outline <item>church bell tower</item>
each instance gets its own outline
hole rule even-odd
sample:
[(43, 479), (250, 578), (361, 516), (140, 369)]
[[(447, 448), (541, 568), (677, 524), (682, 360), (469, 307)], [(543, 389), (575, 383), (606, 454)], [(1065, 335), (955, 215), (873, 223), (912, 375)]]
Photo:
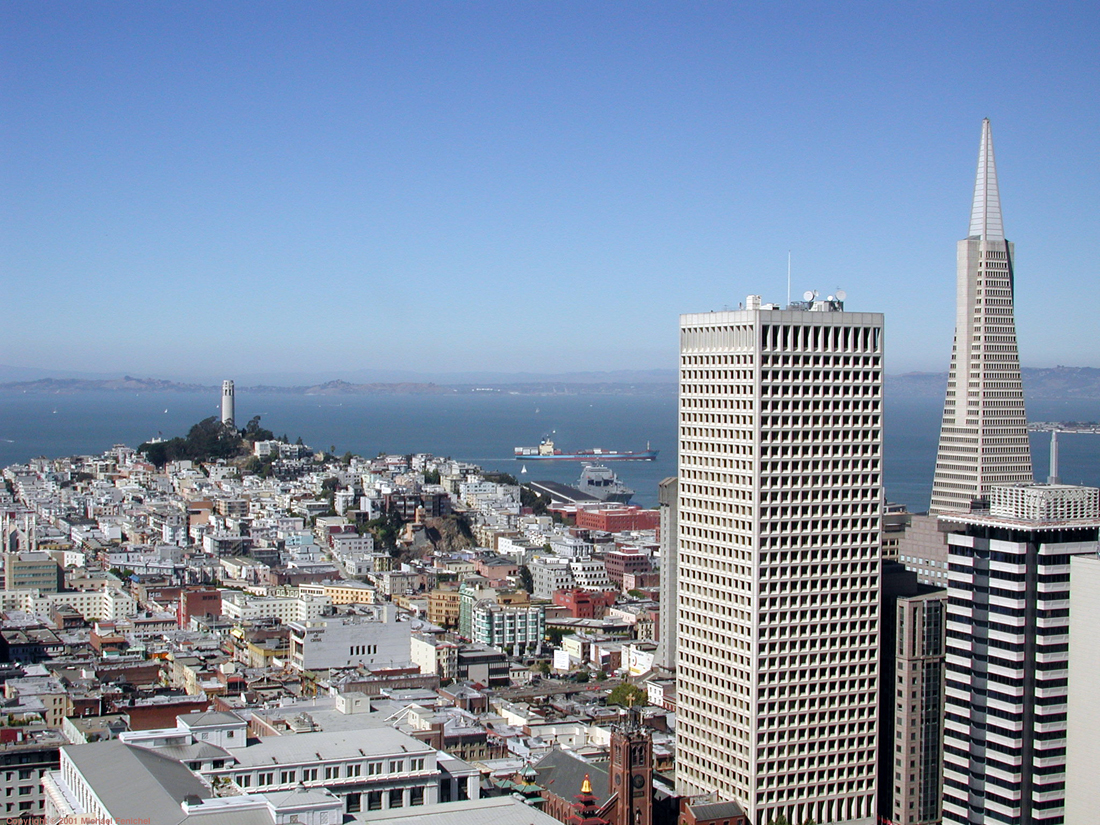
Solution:
[(614, 727), (611, 734), (610, 750), (611, 760), (609, 769), (610, 793), (618, 796), (611, 825), (653, 825), (653, 757), (652, 740), (648, 731), (638, 723), (638, 713), (631, 707), (626, 724)]

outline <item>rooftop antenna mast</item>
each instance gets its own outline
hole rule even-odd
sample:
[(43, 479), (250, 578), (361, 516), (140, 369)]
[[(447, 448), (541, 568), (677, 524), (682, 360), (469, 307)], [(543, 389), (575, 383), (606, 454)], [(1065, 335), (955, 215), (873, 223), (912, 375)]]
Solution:
[(791, 302), (791, 252), (789, 249), (788, 254), (787, 283), (787, 305), (789, 306)]

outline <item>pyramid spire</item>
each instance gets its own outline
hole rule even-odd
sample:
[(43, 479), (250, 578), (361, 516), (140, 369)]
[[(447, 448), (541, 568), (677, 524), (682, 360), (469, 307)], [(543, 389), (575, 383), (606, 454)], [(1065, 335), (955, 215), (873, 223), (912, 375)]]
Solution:
[(989, 119), (983, 120), (977, 177), (969, 236), (957, 243), (957, 269), (955, 343), (952, 350), (930, 508), (932, 514), (971, 512), (978, 502), (988, 501), (991, 486), (1033, 482), (1033, 475), (1014, 318), (1014, 247), (1004, 236)]
[(1001, 209), (994, 157), (990, 122), (987, 117), (982, 123), (982, 131), (977, 172), (969, 231), (969, 237), (977, 237), (983, 240), (1004, 240), (1004, 236)]

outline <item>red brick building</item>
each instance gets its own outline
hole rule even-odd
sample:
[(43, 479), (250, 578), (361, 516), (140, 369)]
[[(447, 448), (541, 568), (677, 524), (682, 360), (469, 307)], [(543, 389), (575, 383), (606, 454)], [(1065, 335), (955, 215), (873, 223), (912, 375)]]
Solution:
[(688, 797), (681, 799), (681, 811), (678, 821), (678, 825), (750, 825), (749, 820), (739, 805), (735, 802), (721, 802), (708, 798), (694, 798)]
[(592, 619), (603, 619), (610, 607), (615, 604), (617, 594), (612, 591), (588, 591), (578, 589), (574, 590), (558, 590), (553, 595), (553, 604), (565, 607), (573, 618)]
[(186, 629), (189, 625), (192, 616), (222, 616), (222, 602), (220, 590), (212, 589), (189, 589), (181, 592), (177, 612), (177, 618), (180, 628)]
[(475, 559), (476, 573), (490, 580), (495, 585), (507, 580), (507, 579), (518, 575), (519, 569), (518, 565), (509, 559), (496, 555)]
[(578, 507), (576, 514), (576, 524), (578, 528), (612, 532), (647, 530), (656, 530), (659, 526), (659, 512), (655, 510), (644, 510), (636, 506), (619, 506), (615, 507), (587, 508)]
[(647, 555), (635, 548), (610, 551), (603, 557), (608, 577), (611, 581), (621, 588), (624, 584), (624, 575), (629, 574), (636, 574), (649, 572), (652, 568), (651, 562)]

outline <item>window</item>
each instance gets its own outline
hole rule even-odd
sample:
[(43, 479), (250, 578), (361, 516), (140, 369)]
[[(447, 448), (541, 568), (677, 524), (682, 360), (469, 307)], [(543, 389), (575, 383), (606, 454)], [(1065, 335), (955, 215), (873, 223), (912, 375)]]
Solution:
[(250, 787), (251, 783), (251, 774), (242, 774), (237, 777), (237, 783), (239, 787), (244, 788)]
[(392, 760), (389, 764), (389, 771), (391, 774), (396, 773), (400, 773), (403, 768), (403, 760)]
[(424, 787), (415, 787), (410, 789), (410, 795), (409, 802), (410, 806), (419, 806), (424, 804)]
[(286, 784), (295, 783), (297, 776), (297, 770), (285, 770), (280, 772), (280, 784)]
[(263, 786), (273, 784), (274, 780), (274, 772), (259, 772), (257, 780), (257, 786)]
[(398, 789), (391, 789), (389, 793), (389, 808), (399, 808), (404, 806), (404, 789), (396, 788)]
[(425, 758), (421, 757), (419, 758), (412, 758), (410, 761), (410, 769), (415, 772), (416, 771), (423, 771), (425, 768)]
[(325, 769), (325, 779), (328, 780), (339, 778), (340, 774), (340, 766), (327, 766)]
[(369, 776), (380, 775), (382, 771), (383, 764), (380, 762), (375, 763), (368, 763), (367, 768), (367, 773)]
[(361, 772), (361, 764), (349, 764), (346, 769), (346, 775), (349, 777), (355, 777), (360, 776)]
[(362, 809), (361, 795), (358, 793), (351, 793), (346, 796), (347, 806), (347, 813), (359, 813)]
[(368, 803), (368, 810), (381, 810), (382, 806), (382, 791), (371, 791), (367, 793)]

